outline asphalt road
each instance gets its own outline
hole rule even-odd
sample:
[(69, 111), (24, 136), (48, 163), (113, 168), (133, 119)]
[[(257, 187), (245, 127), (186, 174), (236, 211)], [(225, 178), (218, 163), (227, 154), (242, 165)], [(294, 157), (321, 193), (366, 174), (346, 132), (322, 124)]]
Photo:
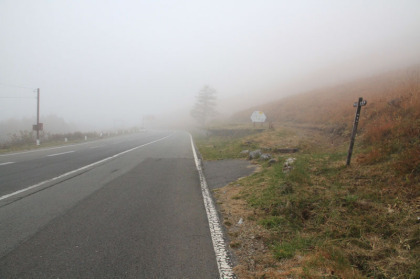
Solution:
[(219, 278), (219, 273), (200, 187), (200, 180), (194, 161), (189, 134), (182, 132), (166, 132), (162, 131), (131, 135), (70, 146), (0, 156), (0, 278)]

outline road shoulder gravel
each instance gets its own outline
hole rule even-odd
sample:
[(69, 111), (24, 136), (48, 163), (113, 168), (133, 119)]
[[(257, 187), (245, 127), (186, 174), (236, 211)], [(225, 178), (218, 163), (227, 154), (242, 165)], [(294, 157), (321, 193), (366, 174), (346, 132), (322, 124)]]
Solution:
[(243, 177), (249, 176), (256, 170), (257, 166), (252, 164), (248, 161), (239, 159), (225, 159), (227, 160), (207, 161), (203, 162), (204, 167), (204, 171), (209, 189), (212, 190), (220, 188)]

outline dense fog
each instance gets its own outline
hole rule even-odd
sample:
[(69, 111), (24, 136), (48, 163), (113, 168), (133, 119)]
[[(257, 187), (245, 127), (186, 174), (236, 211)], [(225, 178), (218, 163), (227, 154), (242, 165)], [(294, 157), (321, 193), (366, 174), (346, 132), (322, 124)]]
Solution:
[(209, 85), (216, 89), (219, 111), (227, 115), (237, 109), (313, 88), (337, 83), (414, 64), (420, 62), (420, 1), (267, 1), (94, 1), (0, 0), (0, 122), (26, 118), (36, 121), (36, 89), (41, 88), (41, 122), (54, 117), (81, 128), (94, 130), (142, 125), (143, 119), (186, 119), (195, 101), (195, 97), (203, 86)]

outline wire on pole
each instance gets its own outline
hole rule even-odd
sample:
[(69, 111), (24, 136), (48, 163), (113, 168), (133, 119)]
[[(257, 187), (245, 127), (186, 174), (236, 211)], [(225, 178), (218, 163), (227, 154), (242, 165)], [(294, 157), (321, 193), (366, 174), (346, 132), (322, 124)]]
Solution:
[(8, 84), (0, 82), (0, 86), (8, 87), (21, 88), (26, 89), (30, 89), (34, 91), (38, 90), (37, 89), (32, 87), (24, 86), (20, 85)]
[[(37, 96), (21, 96), (27, 94), (29, 93), (21, 94), (24, 92), (21, 92), (17, 95), (22, 95), (20, 96), (12, 96), (11, 97), (10, 92), (4, 92), (5, 93), (8, 95), (0, 95), (0, 99), (30, 99), (37, 98)], [(0, 83), (0, 87), (14, 88), (27, 89), (31, 90), (34, 93), (38, 92), (37, 91), (37, 89), (31, 87), (13, 84), (8, 84), (1, 82)], [(3, 92), (4, 90), (8, 91), (12, 91), (9, 89), (3, 89)]]
[(0, 96), (0, 99), (34, 99), (38, 98), (35, 96), (34, 98), (33, 96), (29, 97), (16, 97), (4, 96)]

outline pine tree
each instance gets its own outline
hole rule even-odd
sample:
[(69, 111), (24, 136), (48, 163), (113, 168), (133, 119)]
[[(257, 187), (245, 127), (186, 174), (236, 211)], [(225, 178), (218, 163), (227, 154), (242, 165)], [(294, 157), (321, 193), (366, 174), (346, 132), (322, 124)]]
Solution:
[(209, 118), (217, 114), (215, 109), (216, 103), (216, 90), (208, 86), (204, 86), (199, 92), (195, 99), (197, 99), (193, 109), (191, 111), (191, 116), (197, 120), (201, 126), (205, 127)]

